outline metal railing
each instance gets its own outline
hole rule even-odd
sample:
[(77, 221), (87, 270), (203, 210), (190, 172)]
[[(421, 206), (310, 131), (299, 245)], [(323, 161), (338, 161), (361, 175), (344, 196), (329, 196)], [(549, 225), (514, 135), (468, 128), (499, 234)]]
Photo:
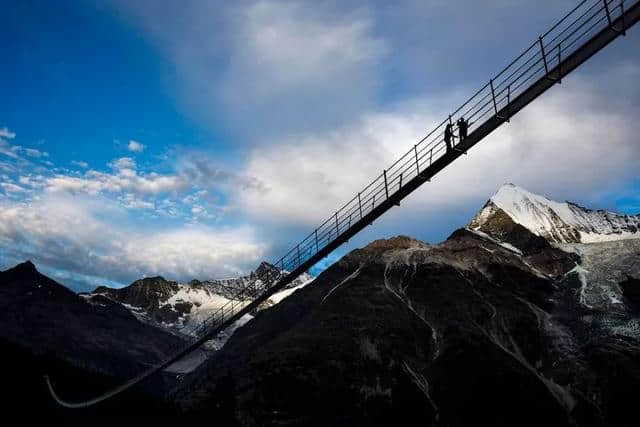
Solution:
[[(506, 111), (499, 119), (510, 120), (509, 106), (511, 101), (539, 79), (545, 77), (552, 79), (548, 71), (561, 65), (563, 57), (570, 55), (587, 40), (617, 19), (624, 16), (625, 4), (630, 0), (585, 0), (579, 2), (572, 10), (536, 40), (515, 59), (403, 155), (306, 237), (282, 257), (273, 264), (282, 270), (294, 271), (302, 264), (338, 238), (356, 222), (360, 220), (417, 176), (447, 152), (444, 136), (444, 130), (447, 124), (454, 124), (463, 117), (469, 124), (469, 133), (500, 111)], [(197, 338), (239, 312), (251, 300), (257, 297), (254, 284), (250, 284), (237, 292), (230, 301), (221, 307), (191, 332)], [(258, 277), (267, 288), (273, 284), (274, 279), (270, 272), (264, 277)]]

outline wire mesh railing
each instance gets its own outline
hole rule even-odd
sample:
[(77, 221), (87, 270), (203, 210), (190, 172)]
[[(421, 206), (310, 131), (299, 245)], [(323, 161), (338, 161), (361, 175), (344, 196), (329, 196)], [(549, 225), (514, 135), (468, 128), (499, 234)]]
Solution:
[[(582, 0), (573, 9), (536, 40), (509, 64), (397, 160), (282, 257), (273, 264), (280, 270), (294, 271), (337, 239), (354, 225), (391, 197), (448, 152), (444, 137), (446, 124), (453, 125), (463, 118), (468, 124), (468, 132), (472, 132), (493, 117), (508, 121), (510, 117), (509, 108), (513, 99), (519, 96), (541, 78), (560, 78), (550, 76), (550, 71), (561, 66), (563, 58), (573, 53), (586, 41), (624, 15), (625, 5), (635, 2), (631, 0)], [(191, 334), (197, 339), (240, 312), (250, 302), (275, 283), (276, 278), (271, 271), (258, 278), (264, 286), (257, 287), (251, 284), (239, 290), (229, 301), (194, 329)], [(454, 142), (451, 149), (457, 149)]]

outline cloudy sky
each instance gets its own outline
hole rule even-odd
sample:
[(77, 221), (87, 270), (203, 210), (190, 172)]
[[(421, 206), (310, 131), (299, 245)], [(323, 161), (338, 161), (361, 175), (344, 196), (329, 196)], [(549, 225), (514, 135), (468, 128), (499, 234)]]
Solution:
[[(123, 0), (1, 1), (0, 37), (0, 270), (31, 258), (43, 272), (76, 289), (89, 289), (99, 284), (124, 285), (140, 277), (159, 274), (175, 280), (237, 276), (254, 268), (260, 261), (277, 259), (396, 159), (578, 2), (565, 0), (411, 1), (215, 1)], [(640, 84), (640, 30), (636, 28), (610, 46), (406, 200), (314, 269), (318, 270), (346, 252), (373, 239), (405, 234), (432, 242), (440, 241), (467, 221), (504, 182), (512, 182), (555, 199), (627, 213), (640, 213)]]

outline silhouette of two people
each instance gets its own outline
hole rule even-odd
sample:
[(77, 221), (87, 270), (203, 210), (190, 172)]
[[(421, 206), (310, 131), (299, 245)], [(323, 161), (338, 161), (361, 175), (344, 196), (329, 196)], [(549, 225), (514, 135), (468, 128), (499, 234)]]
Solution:
[[(451, 150), (455, 144), (454, 141), (456, 137), (454, 134), (453, 125), (450, 123), (448, 123), (445, 128), (444, 134), (444, 138), (446, 145), (447, 153)], [(462, 116), (456, 123), (458, 128), (459, 142), (463, 142), (467, 137), (469, 124)]]

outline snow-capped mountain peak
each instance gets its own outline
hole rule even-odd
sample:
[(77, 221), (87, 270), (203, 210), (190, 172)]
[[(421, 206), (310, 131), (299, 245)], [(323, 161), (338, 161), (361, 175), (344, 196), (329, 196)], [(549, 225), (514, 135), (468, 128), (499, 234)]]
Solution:
[(503, 212), (514, 222), (523, 226), (533, 233), (550, 241), (558, 243), (589, 243), (634, 238), (640, 238), (640, 215), (624, 215), (602, 210), (591, 210), (570, 202), (560, 203), (530, 192), (513, 184), (505, 184), (490, 199), (484, 207), (469, 224), (469, 228), (476, 230), (481, 230), (497, 215)]
[[(87, 302), (92, 303), (94, 297), (110, 299), (123, 305), (141, 321), (173, 332), (190, 335), (198, 325), (231, 300), (241, 301), (248, 304), (252, 296), (262, 291), (288, 274), (287, 270), (280, 270), (275, 266), (264, 262), (253, 272), (243, 277), (202, 281), (194, 280), (187, 283), (180, 283), (159, 277), (151, 277), (138, 280), (126, 287), (117, 289), (101, 286), (90, 293), (81, 295)], [(310, 274), (304, 273), (295, 279), (283, 290), (273, 295), (261, 309), (274, 304), (314, 279)], [(241, 290), (249, 287), (252, 291), (242, 295)], [(248, 321), (252, 316), (246, 315), (243, 322)], [(271, 278), (268, 282), (263, 281), (265, 277)]]

